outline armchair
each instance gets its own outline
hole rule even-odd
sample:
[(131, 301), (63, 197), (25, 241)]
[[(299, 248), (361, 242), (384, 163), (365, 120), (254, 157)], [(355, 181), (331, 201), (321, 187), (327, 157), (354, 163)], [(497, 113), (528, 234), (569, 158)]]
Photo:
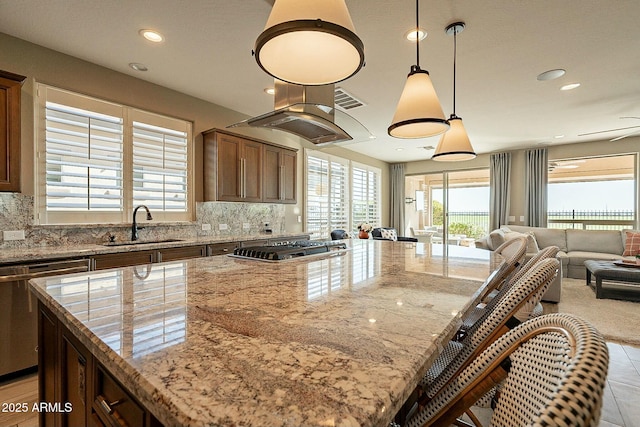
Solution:
[(418, 242), (417, 238), (410, 237), (406, 237), (398, 236), (395, 228), (387, 227), (378, 227), (373, 229), (371, 233), (374, 240), (389, 240), (393, 241), (414, 242)]

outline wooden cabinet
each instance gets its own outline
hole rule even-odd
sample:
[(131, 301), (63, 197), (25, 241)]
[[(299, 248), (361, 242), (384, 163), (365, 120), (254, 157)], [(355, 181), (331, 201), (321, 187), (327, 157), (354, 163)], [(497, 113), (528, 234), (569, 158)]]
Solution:
[(39, 402), (48, 405), (48, 409), (40, 412), (39, 426), (44, 427), (104, 426), (115, 427), (126, 426), (157, 427), (161, 425), (128, 391), (117, 382), (105, 368), (100, 365), (93, 355), (57, 318), (49, 309), (39, 302), (38, 308), (39, 328)]
[(223, 243), (208, 244), (207, 248), (207, 256), (216, 256), (221, 255), (232, 254), (237, 247), (239, 246), (239, 242), (227, 242)]
[(207, 256), (207, 250), (206, 245), (197, 245), (195, 246), (191, 246), (171, 248), (163, 248), (158, 250), (157, 262), (164, 262), (187, 259), (194, 258), (203, 257)]
[(9, 192), (20, 192), (20, 167), (21, 139), (20, 137), (21, 125), (20, 111), (21, 107), (21, 86), (26, 77), (4, 71), (0, 71), (0, 191)]
[(236, 201), (259, 202), (262, 198), (262, 160), (263, 146), (259, 142), (217, 132), (213, 136), (215, 141), (213, 147), (216, 151), (217, 183), (217, 200), (226, 201)]
[(205, 201), (233, 201), (283, 203), (296, 203), (297, 154), (295, 150), (215, 130), (203, 132), (204, 148), (204, 193)]
[(273, 146), (265, 145), (264, 150), (263, 201), (274, 203), (296, 203), (296, 179), (297, 153), (292, 150)]
[(144, 251), (139, 251), (97, 255), (91, 257), (91, 270), (98, 270), (112, 268), (146, 264), (157, 262), (157, 250), (142, 250)]

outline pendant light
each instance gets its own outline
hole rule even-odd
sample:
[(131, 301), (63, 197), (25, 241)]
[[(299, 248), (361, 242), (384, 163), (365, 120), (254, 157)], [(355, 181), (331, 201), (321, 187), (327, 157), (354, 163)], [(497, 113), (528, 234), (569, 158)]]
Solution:
[(441, 138), (432, 159), (438, 161), (461, 161), (470, 160), (476, 157), (476, 155), (471, 144), (461, 118), (455, 114), (456, 82), (457, 34), (463, 31), (465, 27), (464, 22), (456, 22), (446, 27), (445, 32), (449, 35), (453, 35), (454, 39), (454, 56), (453, 79), (453, 112), (450, 116), (449, 121), (451, 128)]
[[(433, 136), (443, 133), (449, 128), (449, 124), (446, 120), (443, 110), (430, 78), (429, 72), (420, 68), (419, 63), (419, 40), (416, 40), (416, 65), (412, 66), (399, 101), (391, 124), (388, 129), (388, 134), (393, 137), (402, 138), (421, 138)], [(418, 0), (416, 0), (416, 31), (419, 27), (419, 17)]]
[(347, 79), (357, 73), (364, 65), (364, 44), (356, 34), (355, 29), (344, 0), (276, 0), (263, 32), (258, 36), (253, 53), (258, 64), (263, 70), (275, 78), (290, 83), (313, 86), (330, 84)]

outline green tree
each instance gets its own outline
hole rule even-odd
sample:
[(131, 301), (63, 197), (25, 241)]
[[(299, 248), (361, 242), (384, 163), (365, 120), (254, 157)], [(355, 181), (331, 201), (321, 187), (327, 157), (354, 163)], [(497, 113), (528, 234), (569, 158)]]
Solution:
[(432, 202), (432, 225), (443, 225), (444, 223), (444, 215), (443, 206), (441, 202), (434, 200)]

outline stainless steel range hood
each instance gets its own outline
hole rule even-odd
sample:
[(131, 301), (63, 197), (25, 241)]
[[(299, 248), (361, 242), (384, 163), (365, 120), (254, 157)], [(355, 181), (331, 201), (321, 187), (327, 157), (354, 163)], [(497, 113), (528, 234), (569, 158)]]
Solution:
[(341, 142), (361, 142), (373, 138), (372, 134), (354, 118), (334, 106), (334, 85), (308, 86), (295, 85), (275, 80), (275, 110), (271, 112), (228, 126), (229, 127), (241, 127), (245, 126), (269, 128), (291, 133), (319, 146)]

